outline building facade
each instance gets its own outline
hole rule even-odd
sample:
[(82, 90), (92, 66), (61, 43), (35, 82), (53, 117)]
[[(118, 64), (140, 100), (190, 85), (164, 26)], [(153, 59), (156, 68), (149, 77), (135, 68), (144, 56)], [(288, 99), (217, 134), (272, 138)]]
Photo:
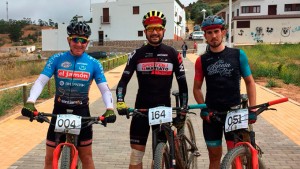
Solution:
[[(300, 0), (284, 0), (286, 1), (278, 0), (238, 0), (232, 4), (232, 19), (231, 24), (232, 30), (232, 35), (231, 39), (234, 45), (250, 44), (265, 43), (300, 43), (300, 38), (295, 38), (300, 36)], [(226, 24), (230, 23), (229, 20), (229, 8), (227, 7), (216, 14), (222, 16), (225, 20)]]
[[(97, 3), (91, 4), (92, 16), (92, 23), (88, 23), (92, 29), (92, 33), (90, 39), (94, 44), (103, 45), (105, 41), (123, 41), (146, 40), (143, 30), (144, 30), (142, 23), (143, 16), (150, 10), (159, 10), (165, 14), (167, 21), (165, 29), (166, 29), (164, 39), (177, 40), (185, 39), (186, 21), (185, 11), (183, 6), (175, 0), (116, 0), (114, 1), (109, 1), (101, 3)], [(68, 50), (69, 48), (66, 40), (67, 36), (66, 30), (67, 24), (59, 24), (57, 30), (42, 30), (42, 45), (43, 51), (56, 50)]]

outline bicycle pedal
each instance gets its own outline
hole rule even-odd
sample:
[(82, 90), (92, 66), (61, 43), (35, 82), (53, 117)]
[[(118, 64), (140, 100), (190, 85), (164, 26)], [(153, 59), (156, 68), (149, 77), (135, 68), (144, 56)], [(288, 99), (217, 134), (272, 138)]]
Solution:
[(195, 151), (194, 150), (193, 155), (197, 157), (201, 156), (200, 152), (199, 151)]

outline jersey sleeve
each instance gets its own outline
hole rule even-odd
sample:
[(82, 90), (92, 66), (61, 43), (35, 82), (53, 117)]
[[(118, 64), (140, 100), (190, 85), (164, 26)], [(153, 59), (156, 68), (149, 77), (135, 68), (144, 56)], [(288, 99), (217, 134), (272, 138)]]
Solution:
[(136, 69), (136, 59), (138, 54), (136, 53), (136, 49), (135, 51), (128, 55), (128, 60), (124, 70), (121, 78), (118, 84), (116, 92), (117, 100), (119, 102), (123, 102), (126, 94), (127, 86), (133, 74)]
[(198, 57), (195, 63), (195, 73), (194, 80), (200, 81), (198, 80), (203, 80), (204, 77), (203, 72), (201, 59), (201, 55), (200, 57)]
[(188, 89), (186, 80), (185, 71), (181, 55), (177, 52), (175, 50), (175, 54), (176, 60), (174, 64), (174, 70), (178, 85), (179, 89), (180, 101), (180, 105), (183, 106), (187, 106), (188, 102)]
[(251, 71), (248, 61), (247, 57), (244, 51), (242, 50), (240, 50), (240, 64), (241, 72), (243, 77), (247, 77), (251, 75)]
[(102, 65), (99, 61), (95, 59), (93, 63), (94, 63), (94, 67), (95, 69), (94, 73), (94, 77), (96, 84), (101, 84), (99, 83), (107, 82), (106, 78), (104, 74), (104, 70)]
[(50, 57), (47, 62), (42, 72), (40, 73), (47, 76), (50, 78), (51, 78), (51, 77), (54, 73), (55, 71), (60, 57), (62, 57), (63, 53), (59, 53), (57, 54), (56, 54)]

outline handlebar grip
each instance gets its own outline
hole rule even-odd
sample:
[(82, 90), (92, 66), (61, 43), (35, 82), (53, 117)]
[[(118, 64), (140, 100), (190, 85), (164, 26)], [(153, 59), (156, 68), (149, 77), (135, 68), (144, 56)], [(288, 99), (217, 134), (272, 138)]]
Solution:
[(33, 112), (24, 108), (23, 108), (21, 112), (23, 116), (28, 117), (30, 118), (34, 116)]
[(130, 112), (133, 112), (134, 110), (134, 108), (128, 108), (129, 113)]
[(100, 116), (99, 119), (100, 121), (104, 121), (105, 119), (105, 117), (104, 116)]
[(207, 105), (205, 104), (191, 104), (193, 105), (188, 105), (188, 109), (200, 109), (207, 108)]
[(288, 101), (288, 98), (282, 98), (280, 99), (279, 99), (268, 102), (269, 106), (277, 104)]

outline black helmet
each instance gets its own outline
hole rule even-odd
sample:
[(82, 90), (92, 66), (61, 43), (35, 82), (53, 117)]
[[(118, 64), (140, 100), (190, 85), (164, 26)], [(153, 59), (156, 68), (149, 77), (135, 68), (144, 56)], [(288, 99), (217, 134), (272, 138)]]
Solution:
[(80, 21), (78, 22), (71, 22), (69, 26), (67, 28), (67, 33), (69, 36), (72, 35), (78, 35), (88, 37), (91, 35), (91, 31), (90, 26), (85, 23), (85, 22)]
[(163, 13), (159, 11), (153, 10), (154, 11), (149, 11), (145, 16), (144, 14), (143, 20), (142, 22), (144, 27), (147, 28), (148, 25), (159, 25), (163, 27), (164, 28), (166, 24), (166, 18)]

